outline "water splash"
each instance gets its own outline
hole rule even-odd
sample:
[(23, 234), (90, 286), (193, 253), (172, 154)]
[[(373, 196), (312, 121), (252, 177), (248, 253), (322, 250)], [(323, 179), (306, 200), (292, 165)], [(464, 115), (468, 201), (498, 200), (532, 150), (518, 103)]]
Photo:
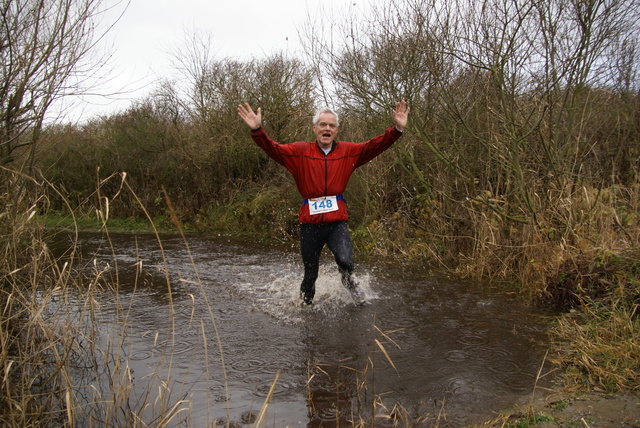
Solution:
[[(294, 324), (303, 322), (308, 311), (323, 312), (329, 314), (342, 310), (347, 306), (354, 305), (355, 303), (350, 293), (342, 284), (339, 272), (335, 264), (326, 263), (320, 266), (319, 274), (316, 284), (316, 292), (313, 306), (304, 306), (300, 294), (300, 284), (302, 277), (302, 271), (300, 267), (292, 264), (277, 273), (273, 273), (261, 281), (237, 283), (240, 292), (248, 296), (251, 301), (253, 310), (262, 311), (282, 322)], [(370, 273), (365, 273), (353, 276), (363, 291), (365, 303), (371, 303), (379, 297), (372, 287)]]

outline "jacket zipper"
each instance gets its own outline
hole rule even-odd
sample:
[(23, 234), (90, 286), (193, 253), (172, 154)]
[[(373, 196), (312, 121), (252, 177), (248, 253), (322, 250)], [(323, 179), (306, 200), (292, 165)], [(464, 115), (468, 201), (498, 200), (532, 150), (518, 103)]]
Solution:
[[(328, 154), (326, 154), (321, 150), (324, 156), (325, 170), (325, 178), (324, 182), (325, 186), (324, 197), (329, 196), (327, 195), (328, 187), (328, 163), (327, 158)], [(325, 213), (322, 213), (321, 225), (322, 224), (324, 224)]]

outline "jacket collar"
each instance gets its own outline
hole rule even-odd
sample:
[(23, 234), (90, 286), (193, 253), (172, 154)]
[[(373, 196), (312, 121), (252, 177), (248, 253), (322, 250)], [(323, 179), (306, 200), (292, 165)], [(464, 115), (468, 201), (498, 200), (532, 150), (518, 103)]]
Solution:
[[(331, 146), (331, 151), (336, 148), (338, 144), (336, 140), (333, 140)], [(313, 142), (315, 143), (315, 145), (318, 149), (322, 151), (322, 149), (319, 144), (317, 140)]]

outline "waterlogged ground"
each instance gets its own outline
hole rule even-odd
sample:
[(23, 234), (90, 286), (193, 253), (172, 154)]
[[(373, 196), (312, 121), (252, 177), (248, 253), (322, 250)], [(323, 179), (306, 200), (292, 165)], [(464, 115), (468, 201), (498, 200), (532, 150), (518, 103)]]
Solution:
[[(317, 285), (316, 305), (302, 308), (298, 295), (302, 269), (296, 247), (277, 248), (224, 238), (189, 237), (186, 243), (177, 235), (161, 236), (161, 245), (154, 235), (110, 234), (81, 234), (79, 244), (86, 272), (93, 272), (118, 289), (98, 292), (93, 303), (74, 302), (75, 311), (85, 311), (84, 323), (94, 320), (101, 329), (94, 342), (99, 349), (97, 361), (104, 365), (90, 382), (79, 374), (78, 384), (94, 383), (85, 393), (88, 403), (114, 388), (113, 375), (120, 369), (135, 385), (125, 406), (150, 419), (163, 402), (182, 401), (193, 427), (216, 423), (250, 426), (269, 395), (268, 426), (316, 427), (351, 426), (351, 421), (376, 417), (376, 427), (391, 423), (385, 418), (397, 404), (395, 414), (421, 418), (423, 426), (464, 426), (487, 419), (531, 396), (547, 349), (545, 331), (548, 318), (519, 302), (516, 296), (494, 288), (437, 277), (417, 266), (358, 265), (358, 277), (367, 294), (367, 306), (357, 307), (340, 284), (338, 275), (327, 252)], [(60, 239), (56, 245), (64, 249), (66, 239)]]

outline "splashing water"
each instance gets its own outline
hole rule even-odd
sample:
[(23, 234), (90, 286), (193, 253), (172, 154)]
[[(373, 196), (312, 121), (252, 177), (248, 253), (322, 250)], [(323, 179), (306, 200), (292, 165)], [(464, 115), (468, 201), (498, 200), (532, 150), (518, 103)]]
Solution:
[[(302, 270), (300, 266), (293, 264), (288, 265), (279, 272), (270, 274), (268, 278), (261, 278), (262, 283), (254, 282), (242, 282), (235, 284), (240, 293), (251, 296), (253, 310), (265, 312), (281, 322), (296, 324), (303, 322), (305, 312), (314, 311), (329, 314), (342, 310), (347, 306), (356, 304), (349, 291), (343, 286), (337, 267), (333, 264), (325, 263), (320, 266), (319, 274), (316, 284), (316, 292), (313, 305), (309, 306), (303, 304), (300, 294), (300, 284), (302, 276)], [(370, 303), (380, 297), (371, 287), (371, 275), (366, 272), (362, 275), (354, 274), (354, 278), (363, 292), (365, 303)]]

